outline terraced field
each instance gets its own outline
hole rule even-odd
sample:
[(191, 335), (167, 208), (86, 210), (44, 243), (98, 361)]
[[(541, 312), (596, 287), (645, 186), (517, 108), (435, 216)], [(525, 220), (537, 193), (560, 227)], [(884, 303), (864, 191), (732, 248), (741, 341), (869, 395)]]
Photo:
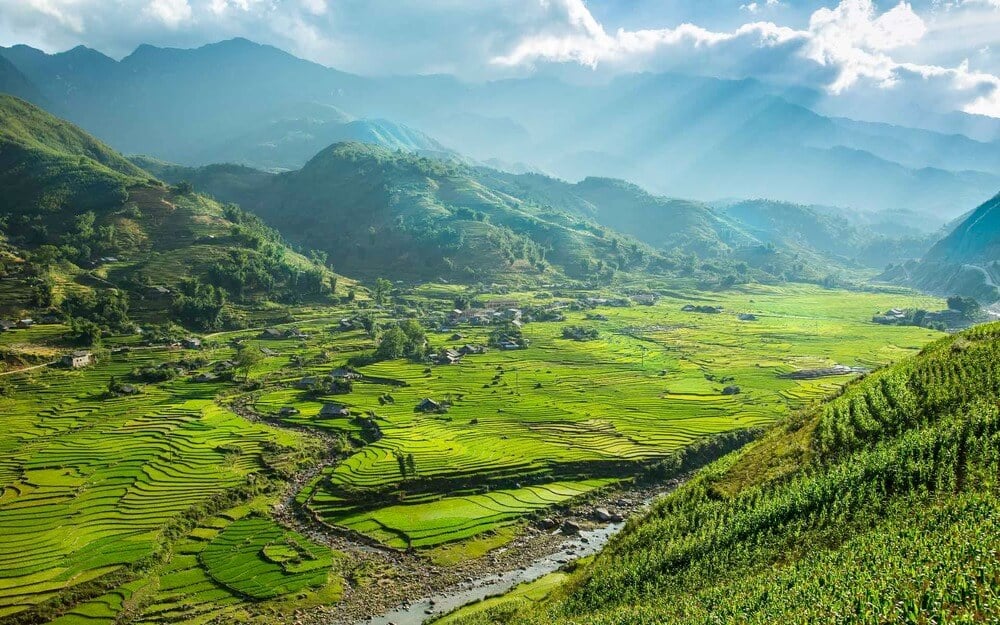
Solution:
[[(349, 309), (304, 309), (296, 312), (304, 338), (262, 340), (259, 329), (208, 336), (202, 353), (138, 349), (121, 353), (100, 352), (98, 365), (77, 372), (47, 367), (4, 377), (14, 392), (0, 398), (0, 620), (43, 621), (56, 617), (61, 625), (111, 623), (123, 614), (136, 623), (266, 620), (304, 606), (334, 604), (341, 595), (341, 557), (268, 519), (284, 483), (318, 447), (309, 431), (325, 433), (324, 443), (354, 450), (299, 489), (296, 501), (327, 524), (397, 548), (411, 547), (432, 556), (435, 548), (473, 538), (496, 547), (516, 535), (516, 523), (635, 475), (643, 466), (702, 436), (770, 422), (837, 389), (848, 377), (790, 380), (780, 374), (838, 364), (871, 367), (908, 355), (937, 335), (925, 329), (876, 326), (868, 321), (875, 311), (895, 306), (937, 306), (938, 301), (902, 295), (834, 292), (790, 285), (782, 288), (755, 287), (722, 295), (679, 294), (652, 305), (565, 311), (567, 321), (526, 323), (527, 349), (471, 355), (451, 367), (397, 360), (361, 367), (364, 376), (347, 395), (314, 395), (295, 387), (301, 377), (323, 375), (375, 346), (362, 330), (340, 331), (337, 324)], [(204, 360), (195, 370), (165, 383), (140, 385), (139, 395), (117, 398), (107, 393), (110, 379), (126, 380), (132, 369), (197, 356)], [(400, 300), (428, 327), (437, 326), (457, 288), (439, 285), (413, 290)], [(195, 383), (191, 377), (235, 356), (234, 338), (263, 358), (233, 382)], [(58, 355), (61, 328), (54, 326), (0, 335), (3, 346)], [(487, 342), (488, 328), (458, 327), (429, 333), (433, 347)], [(279, 429), (238, 416), (232, 401), (301, 430)], [(582, 342), (561, 338), (567, 323), (597, 328), (598, 339)], [(334, 401), (349, 407), (350, 418), (318, 418), (323, 405)], [(721, 305), (725, 312), (715, 315), (681, 312), (687, 303)], [(449, 405), (446, 412), (425, 414), (414, 409), (425, 397)], [(560, 301), (530, 292), (503, 296), (527, 304)], [(362, 418), (372, 418), (383, 436), (367, 441)], [(377, 311), (382, 324), (402, 314)], [(300, 413), (278, 417), (282, 407), (295, 407)], [(755, 313), (757, 321), (739, 321), (740, 312)], [(256, 390), (240, 389), (245, 373)], [(588, 294), (570, 293), (566, 302)]]
[[(168, 356), (162, 352), (138, 352), (104, 357), (98, 366), (78, 371), (47, 369), (16, 377), (14, 399), (1, 399), (3, 419), (0, 450), (0, 618), (9, 617), (59, 596), (64, 590), (110, 579), (127, 582), (135, 569), (157, 561), (165, 547), (164, 540), (184, 518), (196, 518), (199, 510), (208, 511), (234, 490), (252, 492), (274, 450), (302, 446), (299, 436), (248, 423), (212, 401), (220, 386), (177, 381), (163, 386), (145, 386), (142, 395), (118, 398), (106, 394), (110, 376), (124, 377), (134, 367), (161, 361)], [(130, 592), (127, 583), (118, 591), (76, 608), (71, 615), (90, 623), (102, 615), (112, 617)]]
[[(300, 494), (300, 501), (332, 525), (345, 527), (393, 546), (425, 547), (470, 537), (511, 522), (535, 509), (512, 503), (480, 510), (485, 490), (530, 501), (539, 485), (577, 485), (631, 475), (643, 461), (659, 458), (702, 436), (768, 423), (829, 394), (852, 376), (786, 380), (781, 374), (841, 364), (870, 369), (909, 354), (937, 335), (925, 329), (886, 327), (869, 323), (873, 312), (901, 302), (933, 306), (940, 302), (891, 295), (835, 292), (800, 286), (760, 287), (722, 295), (693, 294), (663, 299), (656, 305), (568, 312), (565, 323), (529, 323), (524, 330), (532, 345), (528, 349), (467, 356), (459, 365), (430, 367), (400, 360), (377, 363), (361, 369), (367, 377), (406, 384), (357, 383), (350, 395), (313, 398), (287, 385), (264, 392), (255, 403), (259, 412), (275, 414), (286, 405), (301, 411), (286, 421), (358, 437), (357, 420), (317, 418), (324, 401), (342, 402), (356, 415), (373, 415), (385, 437), (331, 468)], [(361, 332), (340, 334), (333, 340), (319, 327), (315, 330), (329, 357), (321, 366), (307, 366), (296, 375), (320, 375), (371, 345)], [(487, 329), (459, 326), (429, 337), (435, 347), (487, 341)], [(566, 324), (581, 324), (598, 328), (599, 340), (580, 342), (560, 338)], [(425, 398), (452, 403), (446, 414), (424, 414), (414, 409)], [(723, 314), (693, 314), (680, 310), (686, 303), (722, 305)], [(414, 297), (430, 300), (455, 294), (448, 286), (419, 289)], [(537, 304), (535, 292), (504, 297)], [(757, 321), (739, 321), (736, 313), (753, 313)], [(412, 458), (412, 468), (401, 469), (400, 458)], [(728, 386), (739, 386), (738, 394), (726, 394)], [(456, 330), (464, 336), (458, 342), (450, 339)], [(586, 320), (587, 313), (605, 320)]]

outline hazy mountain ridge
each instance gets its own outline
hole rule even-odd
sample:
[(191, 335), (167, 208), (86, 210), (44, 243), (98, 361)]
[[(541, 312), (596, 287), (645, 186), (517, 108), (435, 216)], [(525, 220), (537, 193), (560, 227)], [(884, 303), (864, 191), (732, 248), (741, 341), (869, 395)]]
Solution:
[[(85, 48), (51, 56), (19, 46), (0, 50), (58, 106), (65, 107), (72, 119), (124, 151), (149, 154), (184, 164), (202, 164), (220, 159), (203, 148), (262, 132), (265, 113), (293, 102), (312, 101), (334, 105), (359, 117), (389, 120), (412, 127), (475, 159), (523, 162), (567, 179), (595, 176), (625, 177), (658, 193), (704, 199), (723, 197), (767, 197), (801, 203), (822, 203), (872, 209), (909, 208), (948, 214), (955, 206), (979, 204), (1000, 185), (996, 144), (910, 129), (827, 118), (786, 99), (807, 104), (810, 98), (752, 81), (732, 81), (673, 75), (627, 75), (604, 85), (575, 85), (540, 77), (472, 85), (446, 76), (366, 78), (339, 72), (245, 40), (232, 40), (188, 51), (142, 46), (120, 63)], [(327, 136), (323, 139), (357, 139), (361, 136)], [(288, 163), (301, 161), (304, 148)]]

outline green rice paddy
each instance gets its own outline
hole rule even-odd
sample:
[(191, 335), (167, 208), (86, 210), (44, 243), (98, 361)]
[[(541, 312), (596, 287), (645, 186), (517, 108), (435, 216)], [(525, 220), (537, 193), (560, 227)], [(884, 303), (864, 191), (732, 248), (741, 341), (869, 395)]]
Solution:
[[(565, 310), (567, 321), (526, 323), (527, 349), (471, 355), (451, 367), (391, 360), (367, 366), (350, 394), (313, 398), (293, 386), (303, 376), (320, 375), (373, 348), (373, 340), (359, 330), (340, 332), (335, 329), (345, 310), (300, 310), (298, 325), (310, 339), (258, 340), (259, 330), (210, 337), (202, 356), (213, 362), (235, 356), (227, 340), (242, 337), (251, 349), (267, 348), (268, 353), (249, 374), (262, 388), (251, 395), (256, 412), (271, 416), (287, 405), (301, 411), (284, 422), (356, 441), (356, 451), (306, 484), (297, 499), (326, 523), (396, 548), (414, 547), (429, 554), (457, 541), (484, 541), (494, 532), (511, 537), (518, 521), (633, 476), (643, 465), (703, 436), (771, 422), (834, 392), (848, 377), (790, 380), (780, 374), (838, 364), (872, 368), (913, 353), (938, 334), (924, 329), (870, 324), (875, 311), (906, 306), (940, 307), (939, 301), (909, 295), (852, 293), (792, 285), (779, 288), (758, 286), (722, 294), (689, 293), (661, 299), (656, 305)], [(0, 403), (0, 620), (36, 613), (38, 621), (61, 615), (60, 624), (111, 623), (125, 610), (136, 623), (248, 619), (263, 612), (246, 608), (257, 603), (278, 611), (292, 595), (298, 602), (336, 602), (340, 586), (331, 553), (267, 519), (272, 499), (264, 485), (279, 479), (273, 468), (291, 469), (314, 443), (307, 434), (248, 421), (226, 408), (241, 392), (230, 382), (198, 384), (185, 375), (165, 383), (142, 385), (141, 395), (119, 398), (105, 393), (111, 376), (124, 380), (132, 369), (178, 359), (188, 353), (138, 349), (125, 353), (101, 353), (99, 365), (82, 370), (41, 369), (6, 377), (15, 392)], [(406, 298), (429, 327), (435, 310), (450, 310), (454, 287), (419, 288)], [(457, 327), (428, 334), (435, 347), (487, 342), (487, 328)], [(583, 342), (562, 339), (561, 328), (569, 323), (597, 328), (599, 339)], [(373, 417), (384, 435), (376, 442), (364, 443), (357, 416)], [(326, 401), (346, 404), (353, 418), (319, 419), (318, 412)], [(414, 408), (424, 397), (452, 404), (444, 414), (418, 413)], [(561, 301), (528, 292), (503, 296), (526, 305)], [(687, 303), (722, 305), (720, 315), (681, 312)], [(86, 589), (65, 611), (51, 607), (73, 589)], [(39, 344), (57, 340), (49, 330), (38, 329)], [(757, 322), (739, 322), (736, 314), (756, 314)], [(243, 508), (234, 492), (256, 500)], [(11, 332), (2, 342), (28, 340)], [(399, 459), (413, 457), (405, 472)]]

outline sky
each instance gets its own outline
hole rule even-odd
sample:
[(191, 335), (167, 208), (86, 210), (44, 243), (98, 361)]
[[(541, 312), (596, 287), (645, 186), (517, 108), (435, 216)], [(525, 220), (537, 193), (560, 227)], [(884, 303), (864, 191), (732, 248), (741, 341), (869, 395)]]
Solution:
[(1000, 0), (831, 0), (823, 3), (797, 0), (0, 0), (0, 45), (24, 43), (53, 53), (83, 44), (120, 59), (143, 42), (161, 46), (190, 47), (241, 36), (341, 70), (370, 75), (447, 73), (474, 80), (570, 72), (602, 78), (635, 71), (667, 71), (732, 78), (751, 78), (817, 90), (832, 99), (861, 102), (889, 99), (897, 103), (920, 102), (938, 111), (957, 110), (1000, 118)]

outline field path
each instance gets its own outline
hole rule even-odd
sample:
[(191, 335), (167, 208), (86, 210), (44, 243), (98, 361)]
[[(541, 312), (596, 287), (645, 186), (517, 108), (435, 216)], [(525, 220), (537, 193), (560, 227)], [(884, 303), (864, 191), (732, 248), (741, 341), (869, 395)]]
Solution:
[(27, 367), (4, 372), (0, 372), (0, 376), (7, 376), (26, 372), (43, 368), (54, 365), (59, 361), (53, 361)]

